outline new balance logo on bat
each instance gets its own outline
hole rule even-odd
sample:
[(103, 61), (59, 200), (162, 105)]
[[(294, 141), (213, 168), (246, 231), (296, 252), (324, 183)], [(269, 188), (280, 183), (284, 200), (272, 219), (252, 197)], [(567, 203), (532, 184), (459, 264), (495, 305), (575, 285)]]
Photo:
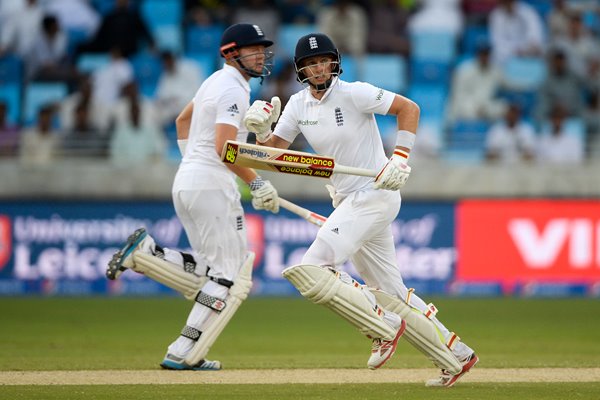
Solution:
[(239, 110), (237, 106), (237, 104), (234, 104), (228, 108), (227, 111), (228, 112), (232, 113), (239, 114)]

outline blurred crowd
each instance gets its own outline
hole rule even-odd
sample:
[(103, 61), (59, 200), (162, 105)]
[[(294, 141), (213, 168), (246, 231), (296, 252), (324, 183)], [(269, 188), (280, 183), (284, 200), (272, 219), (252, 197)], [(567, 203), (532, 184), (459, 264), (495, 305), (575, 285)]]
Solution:
[[(219, 67), (218, 44), (223, 28), (234, 22), (251, 22), (260, 25), (268, 36), (276, 41), (276, 67), (262, 85), (253, 81), (253, 97), (266, 99), (279, 94), (284, 104), (299, 88), (291, 58), (296, 39), (307, 32), (319, 31), (330, 35), (342, 54), (342, 80), (365, 80), (413, 98), (421, 107), (421, 127), (414, 157), (452, 159), (461, 162), (532, 162), (580, 164), (600, 156), (600, 6), (597, 0), (387, 0), (361, 1), (339, 0), (317, 1), (281, 0), (219, 1), (195, 0), (0, 0), (0, 157), (14, 157), (29, 165), (46, 165), (56, 159), (70, 157), (106, 159), (120, 166), (177, 159), (174, 119), (186, 103), (190, 101), (203, 79)], [(395, 134), (394, 122), (378, 117), (383, 136), (390, 144)], [(394, 77), (388, 74), (383, 61), (402, 66)]]

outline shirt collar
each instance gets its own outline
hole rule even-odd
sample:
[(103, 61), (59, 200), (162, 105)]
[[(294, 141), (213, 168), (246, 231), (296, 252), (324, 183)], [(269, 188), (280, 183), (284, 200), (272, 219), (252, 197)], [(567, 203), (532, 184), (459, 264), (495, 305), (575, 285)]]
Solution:
[(320, 103), (326, 100), (338, 82), (338, 76), (334, 77), (330, 86), (326, 91), (323, 97), (319, 100), (313, 97), (311, 93), (310, 92), (310, 86), (304, 89), (308, 91), (308, 94), (306, 99), (306, 103)]
[(226, 64), (223, 65), (223, 70), (228, 74), (234, 77), (247, 91), (248, 92), (250, 92), (250, 87), (249, 83), (244, 77), (238, 69), (230, 65)]

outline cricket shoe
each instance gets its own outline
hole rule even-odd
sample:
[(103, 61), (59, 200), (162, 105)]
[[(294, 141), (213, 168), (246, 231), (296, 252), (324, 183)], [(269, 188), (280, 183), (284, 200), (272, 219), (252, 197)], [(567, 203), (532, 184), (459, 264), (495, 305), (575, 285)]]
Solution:
[(473, 353), (462, 362), (462, 370), (458, 374), (454, 375), (443, 369), (441, 371), (441, 375), (436, 379), (427, 380), (426, 385), (428, 387), (451, 387), (464, 375), (473, 367), (477, 364), (479, 360), (478, 356), (474, 353)]
[(117, 279), (123, 271), (134, 266), (133, 257), (133, 253), (140, 245), (143, 240), (147, 237), (147, 231), (143, 228), (139, 228), (132, 234), (128, 238), (124, 246), (114, 254), (108, 265), (106, 272), (106, 277), (111, 280)]
[(393, 355), (395, 352), (399, 338), (404, 334), (406, 327), (406, 321), (401, 320), (399, 328), (393, 340), (383, 340), (379, 338), (373, 340), (373, 343), (370, 357), (367, 364), (369, 369), (377, 369), (384, 365)]
[(168, 353), (160, 364), (163, 369), (174, 370), (183, 370), (206, 371), (216, 371), (221, 370), (221, 365), (220, 361), (202, 360), (196, 364), (192, 366), (186, 364), (184, 358), (178, 357), (172, 354)]

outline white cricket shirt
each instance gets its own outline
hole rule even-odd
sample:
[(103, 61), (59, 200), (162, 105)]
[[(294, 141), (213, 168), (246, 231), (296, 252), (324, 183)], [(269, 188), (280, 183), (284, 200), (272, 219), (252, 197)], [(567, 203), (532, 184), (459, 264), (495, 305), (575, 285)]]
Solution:
[[(321, 155), (334, 157), (337, 164), (370, 169), (379, 171), (387, 161), (379, 131), (374, 114), (387, 114), (395, 97), (393, 93), (363, 82), (346, 82), (334, 77), (334, 81), (321, 100), (314, 99), (308, 87), (293, 95), (287, 104), (276, 126), (274, 134), (291, 143), (301, 132), (315, 152)], [(371, 186), (373, 178), (339, 174), (333, 174), (331, 180), (338, 193), (345, 195)]]
[(222, 171), (234, 175), (223, 163), (216, 152), (215, 145), (215, 124), (220, 123), (232, 125), (238, 129), (238, 134), (236, 140), (246, 142), (248, 132), (241, 122), (249, 106), (250, 94), (250, 87), (248, 83), (237, 69), (226, 64), (203, 82), (193, 99), (194, 107), (191, 122), (186, 152), (181, 163), (180, 170), (209, 170), (209, 174)]

